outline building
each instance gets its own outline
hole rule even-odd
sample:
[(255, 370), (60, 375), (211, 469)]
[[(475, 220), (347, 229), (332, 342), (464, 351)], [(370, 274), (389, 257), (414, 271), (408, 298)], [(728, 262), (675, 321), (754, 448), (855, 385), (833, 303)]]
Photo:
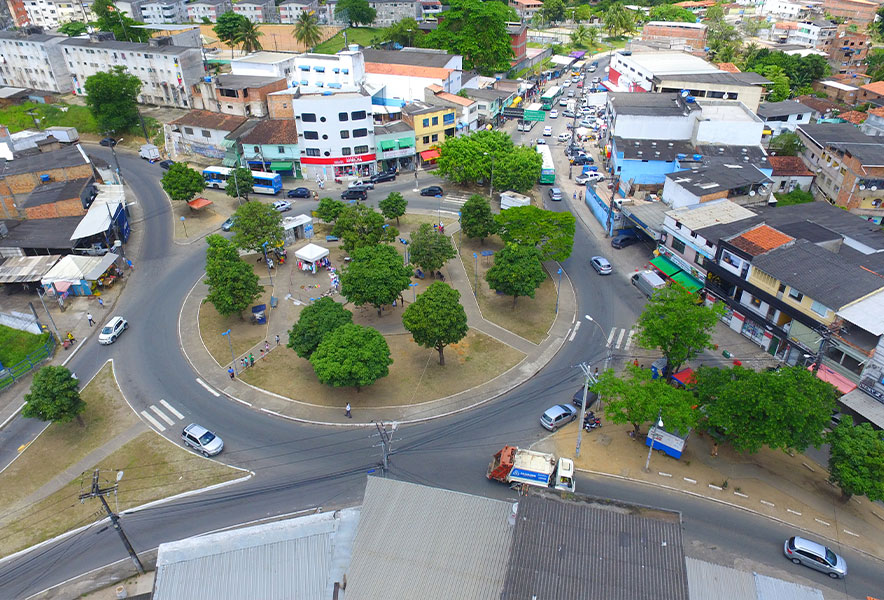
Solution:
[(187, 154), (196, 154), (221, 161), (225, 156), (230, 145), (225, 138), (247, 122), (247, 118), (239, 116), (225, 115), (202, 110), (191, 110), (185, 115), (173, 121), (165, 126), (167, 139), (171, 144), (170, 155)]
[(233, 10), (233, 5), (231, 0), (197, 0), (186, 5), (187, 12), (187, 16), (190, 22), (199, 23), (203, 22), (203, 18), (207, 19), (212, 23), (216, 23), (220, 15)]
[(821, 2), (798, 2), (791, 0), (764, 0), (756, 10), (757, 14), (764, 16), (768, 16), (795, 21), (803, 20), (821, 12)]
[(821, 19), (811, 21), (807, 21), (795, 23), (795, 27), (788, 30), (788, 36), (785, 43), (790, 44), (798, 44), (817, 49), (828, 54), (835, 44), (835, 39), (837, 34), (838, 26), (832, 22)]
[(507, 23), (507, 30), (510, 37), (511, 46), (513, 53), (513, 58), (510, 65), (514, 67), (527, 59), (527, 49), (528, 27), (527, 23), (514, 22), (516, 23)]
[(705, 55), (707, 25), (700, 23), (691, 23), (668, 21), (650, 21), (642, 27), (641, 41), (658, 45), (663, 49), (681, 50)]
[(27, 24), (35, 26), (39, 26), (45, 29), (55, 29), (68, 22), (75, 21), (87, 22), (95, 19), (95, 17), (88, 5), (74, 0), (25, 0), (22, 4), (27, 16)]
[(797, 188), (807, 192), (812, 188), (814, 173), (808, 170), (801, 158), (797, 156), (782, 156), (770, 155), (767, 160), (773, 169), (770, 177), (774, 194), (791, 192)]
[(701, 18), (705, 17), (707, 10), (716, 4), (714, 0), (685, 0), (674, 5), (690, 11)]
[(318, 12), (318, 0), (285, 0), (278, 5), (278, 9), (281, 23), (295, 24), (302, 13)]
[(765, 93), (765, 86), (772, 83), (762, 76), (752, 72), (731, 73), (727, 72), (691, 74), (681, 75), (662, 75), (654, 77), (652, 91), (663, 93), (680, 93), (687, 91), (692, 97), (700, 99), (725, 100), (742, 103), (754, 113)]
[(194, 108), (244, 117), (264, 117), (268, 115), (267, 95), (287, 88), (286, 80), (282, 78), (227, 74), (220, 74), (210, 77), (206, 77), (194, 86), (193, 95)]
[(495, 126), (500, 125), (504, 107), (509, 106), (514, 100), (517, 92), (501, 90), (492, 88), (463, 88), (468, 97), (476, 101), (478, 105), (478, 112), (480, 121), (480, 125), (491, 124)]
[(294, 118), (289, 119), (265, 120), (258, 121), (250, 131), (238, 139), (238, 143), (241, 149), (241, 155), (252, 169), (277, 172), (284, 176), (301, 177), (300, 156), (297, 127)]
[(375, 126), (374, 132), (377, 149), (378, 171), (398, 170), (415, 170), (415, 164), (416, 142), (413, 128), (403, 121), (397, 121)]
[(834, 17), (839, 17), (845, 19), (849, 22), (858, 25), (860, 29), (864, 29), (875, 20), (879, 4), (868, 0), (824, 0), (823, 5), (825, 12)]
[(870, 36), (864, 33), (850, 31), (841, 27), (828, 53), (829, 63), (835, 73), (848, 74), (865, 73), (867, 67), (865, 62), (870, 46)]
[(816, 81), (811, 84), (814, 90), (825, 93), (827, 98), (833, 102), (845, 104), (851, 106), (856, 105), (859, 88), (851, 85), (832, 80), (825, 80), (823, 81)]
[(279, 15), (274, 0), (240, 0), (233, 5), (233, 12), (245, 17), (254, 23), (275, 23), (279, 22)]
[(290, 83), (296, 81), (295, 64), (298, 55), (294, 53), (265, 51), (259, 51), (248, 55), (230, 60), (231, 73), (235, 75), (257, 76), (271, 78), (281, 78)]
[(776, 136), (785, 131), (794, 132), (798, 125), (810, 123), (813, 113), (813, 109), (799, 102), (792, 100), (761, 103), (756, 111), (757, 116), (764, 122), (763, 141), (767, 141), (772, 137)]
[(884, 81), (877, 81), (879, 82), (869, 83), (861, 86), (856, 100), (860, 103), (872, 102), (870, 103), (880, 106), (884, 106)]
[(515, 10), (518, 15), (523, 22), (531, 21), (534, 17), (543, 7), (543, 2), (540, 0), (508, 0), (508, 5)]
[(884, 429), (884, 416), (881, 411), (884, 400), (884, 329), (881, 317), (884, 312), (884, 293), (879, 292), (851, 304), (837, 312), (826, 347), (828, 360), (822, 364), (857, 382), (857, 389), (848, 392), (839, 399), (839, 407), (847, 414), (855, 415), (855, 422), (869, 421), (879, 429)]
[(868, 110), (866, 120), (861, 127), (861, 131), (867, 135), (872, 136), (884, 136), (884, 107)]
[(140, 3), (141, 19), (148, 24), (169, 24), (184, 23), (188, 21), (188, 14), (185, 0), (148, 0)]
[(437, 149), (447, 138), (456, 136), (456, 112), (454, 108), (445, 106), (436, 106), (420, 101), (415, 101), (405, 106), (402, 111), (403, 121), (411, 127), (415, 134), (416, 150), (423, 162), (430, 162), (439, 157)]
[(431, 49), (406, 48), (396, 51), (366, 49), (362, 51), (365, 63), (365, 83), (376, 89), (385, 89), (384, 95), (387, 99), (409, 102), (424, 99), (425, 88), (430, 85), (440, 85), (444, 91), (454, 94), (458, 93), (462, 87), (462, 76), (463, 68), (461, 56), (448, 54), (444, 51)]
[(289, 85), (299, 85), (305, 92), (318, 92), (329, 89), (334, 90), (355, 91), (365, 83), (365, 65), (363, 53), (354, 46), (347, 50), (343, 50), (333, 55), (306, 53), (295, 55), (292, 77)]
[(15, 25), (19, 27), (24, 27), (30, 24), (30, 18), (27, 11), (26, 0), (7, 0), (7, 6)]
[(24, 34), (16, 32), (0, 31), (0, 82), (7, 86), (29, 88), (64, 94), (72, 91), (73, 85), (69, 69), (60, 43), (68, 40), (66, 36), (39, 34)]
[(431, 105), (454, 108), (456, 113), (457, 123), (455, 127), (457, 136), (468, 134), (478, 129), (478, 122), (479, 116), (478, 103), (472, 99), (444, 91), (442, 87), (438, 85), (430, 85), (425, 90), (425, 96), (424, 100)]
[(375, 27), (387, 27), (403, 19), (410, 18), (420, 21), (421, 15), (421, 3), (417, 0), (368, 0), (369, 6), (376, 10), (376, 16), (372, 25)]
[(662, 195), (663, 202), (674, 208), (683, 208), (721, 199), (728, 199), (739, 205), (767, 205), (771, 192), (771, 180), (753, 164), (734, 162), (711, 166), (667, 174)]

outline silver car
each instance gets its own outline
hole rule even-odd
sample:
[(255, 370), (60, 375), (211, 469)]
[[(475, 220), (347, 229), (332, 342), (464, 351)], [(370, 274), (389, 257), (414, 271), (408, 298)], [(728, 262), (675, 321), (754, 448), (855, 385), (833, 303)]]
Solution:
[(566, 404), (559, 404), (550, 408), (541, 416), (540, 421), (541, 425), (546, 429), (551, 431), (555, 431), (562, 426), (567, 424), (577, 418), (577, 410), (573, 407)]
[(184, 445), (189, 446), (202, 454), (206, 457), (217, 455), (222, 451), (224, 446), (222, 439), (198, 424), (189, 424), (182, 432), (182, 440)]
[(605, 258), (600, 256), (593, 256), (591, 259), (591, 266), (596, 270), (598, 274), (603, 275), (608, 275), (612, 273), (612, 266), (609, 261)]
[(846, 561), (824, 545), (796, 536), (787, 539), (784, 545), (784, 553), (794, 564), (801, 564), (827, 574), (832, 578), (844, 578), (847, 573)]

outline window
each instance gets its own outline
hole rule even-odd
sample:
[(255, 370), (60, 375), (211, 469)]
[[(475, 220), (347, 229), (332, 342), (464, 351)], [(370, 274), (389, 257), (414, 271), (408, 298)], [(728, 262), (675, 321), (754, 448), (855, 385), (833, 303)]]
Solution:
[(315, 114), (311, 113), (303, 113), (301, 117), (303, 122), (316, 122), (317, 119)]
[(761, 304), (761, 299), (753, 296), (750, 302), (753, 307), (760, 308)]
[(797, 302), (801, 302), (803, 299), (803, 294), (799, 292), (793, 288), (791, 288), (789, 292), (789, 297), (797, 301)]
[(705, 259), (704, 255), (695, 252), (694, 263), (699, 266), (702, 267), (704, 266), (704, 259)]
[(357, 154), (363, 154), (368, 152), (368, 147), (367, 145), (363, 145), (361, 146), (356, 146), (354, 149), (354, 153)]
[(671, 244), (672, 249), (678, 253), (683, 254), (685, 250), (685, 243), (681, 240), (677, 238), (673, 237)]
[(254, 147), (253, 145), (253, 152), (256, 154), (260, 153), (260, 149), (259, 146), (255, 145)]
[(811, 306), (811, 310), (817, 314), (821, 316), (826, 316), (828, 312), (828, 308), (817, 301), (813, 301)]
[(433, 134), (431, 137), (431, 141), (434, 142), (438, 141), (438, 134)]
[(185, 134), (189, 135), (193, 135), (194, 132), (192, 128), (188, 127), (185, 127), (184, 130)]
[(285, 150), (284, 146), (281, 146), (281, 145), (277, 147), (277, 152), (281, 154), (285, 152)]
[(320, 154), (319, 149), (313, 148), (307, 148), (306, 151), (306, 155), (309, 156), (319, 156)]
[(438, 116), (434, 116), (433, 118), (432, 116), (432, 125), (438, 125)]
[(429, 136), (423, 136), (422, 141), (422, 143), (427, 144), (430, 142)]
[(365, 119), (367, 115), (365, 111), (352, 111), (351, 116), (352, 120), (360, 120)]
[(359, 128), (361, 129), (357, 129), (353, 130), (353, 137), (356, 138), (366, 137), (367, 135), (367, 129), (363, 128)]
[(348, 121), (348, 113), (346, 112), (340, 112), (338, 116), (340, 122)]
[(304, 131), (304, 138), (310, 140), (315, 140), (319, 139), (319, 137), (318, 132), (314, 131)]
[(347, 156), (351, 155), (351, 148), (349, 147), (342, 147), (341, 149), (341, 153), (343, 156)]
[(340, 130), (340, 138), (343, 139), (348, 139), (350, 136), (350, 132), (347, 130)]
[(425, 118), (424, 120), (423, 118), (423, 127), (429, 127), (430, 123), (430, 122), (429, 118)]
[(443, 124), (453, 124), (455, 120), (455, 114), (453, 113), (449, 113), (451, 114), (447, 114), (443, 115)]

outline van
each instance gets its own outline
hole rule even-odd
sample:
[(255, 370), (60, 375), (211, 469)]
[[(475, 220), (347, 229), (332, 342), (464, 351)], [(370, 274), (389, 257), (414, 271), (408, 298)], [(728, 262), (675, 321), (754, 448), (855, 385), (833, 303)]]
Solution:
[(661, 277), (652, 271), (646, 270), (634, 274), (631, 278), (631, 283), (644, 293), (649, 298), (658, 290), (665, 286), (665, 283)]

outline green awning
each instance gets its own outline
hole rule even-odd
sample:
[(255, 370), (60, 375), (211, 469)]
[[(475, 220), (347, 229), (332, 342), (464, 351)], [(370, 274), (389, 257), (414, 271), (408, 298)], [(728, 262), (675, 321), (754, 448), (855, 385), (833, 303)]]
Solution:
[(224, 139), (222, 139), (220, 143), (221, 146), (228, 149), (232, 148), (237, 144), (236, 140)]
[(234, 167), (238, 165), (238, 161), (236, 157), (226, 157), (222, 159), (222, 166), (229, 167)]
[(272, 161), (269, 167), (271, 171), (289, 171), (293, 170), (293, 161)]
[(705, 286), (691, 275), (683, 271), (682, 271), (672, 276), (672, 280), (683, 287), (692, 294), (703, 288)]
[(379, 146), (381, 150), (392, 150), (396, 148), (396, 141), (392, 140), (384, 140), (379, 142)]
[(661, 255), (651, 260), (650, 263), (668, 277), (671, 277), (675, 274), (682, 270), (666, 257)]
[(414, 147), (415, 143), (414, 138), (409, 138), (405, 139), (398, 139), (398, 147), (401, 149)]

